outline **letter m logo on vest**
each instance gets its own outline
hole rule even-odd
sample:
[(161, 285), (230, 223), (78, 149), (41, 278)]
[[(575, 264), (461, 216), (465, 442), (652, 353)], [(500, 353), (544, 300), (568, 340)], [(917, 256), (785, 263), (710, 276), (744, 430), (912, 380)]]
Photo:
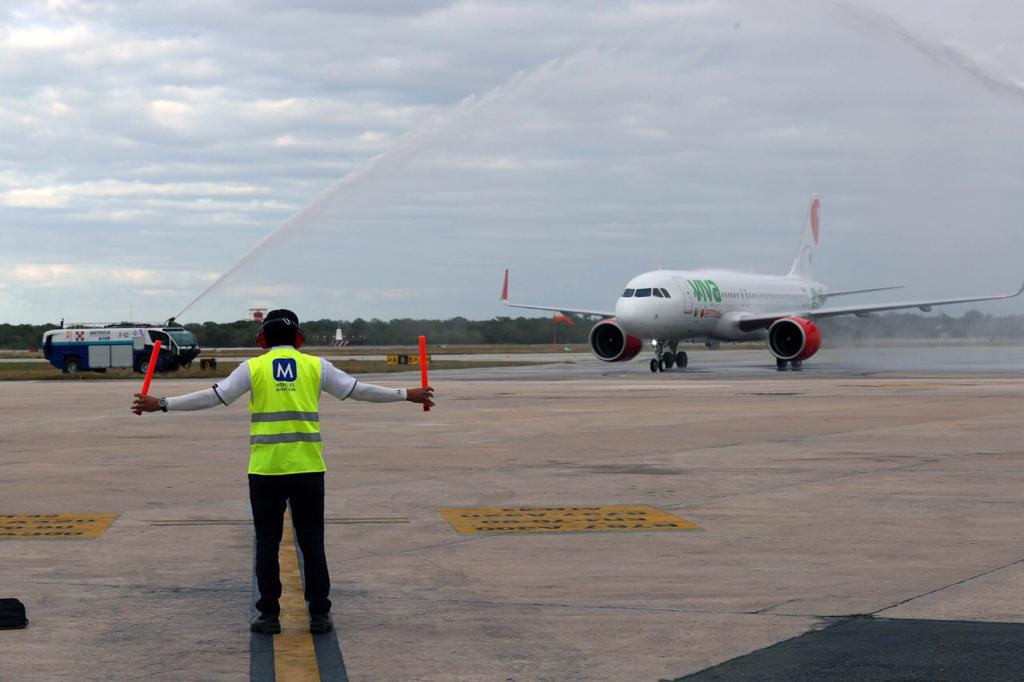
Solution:
[(272, 368), (274, 380), (278, 382), (294, 382), (297, 377), (297, 367), (296, 360), (292, 358), (275, 358), (272, 363)]

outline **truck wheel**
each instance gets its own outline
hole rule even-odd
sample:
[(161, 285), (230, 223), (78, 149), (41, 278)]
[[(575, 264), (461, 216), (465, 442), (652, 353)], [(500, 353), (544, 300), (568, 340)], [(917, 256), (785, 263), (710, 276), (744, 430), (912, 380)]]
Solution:
[(139, 369), (140, 373), (145, 374), (148, 372), (149, 363), (149, 359), (145, 359), (140, 361), (139, 365)]
[(80, 369), (80, 365), (79, 361), (77, 357), (70, 357), (65, 360), (64, 371), (71, 374), (77, 373)]

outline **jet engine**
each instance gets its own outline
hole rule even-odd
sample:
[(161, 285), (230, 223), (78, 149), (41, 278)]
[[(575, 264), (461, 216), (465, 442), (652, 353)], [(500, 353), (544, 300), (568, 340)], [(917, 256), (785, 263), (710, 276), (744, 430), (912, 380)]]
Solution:
[(820, 329), (813, 321), (796, 317), (787, 317), (775, 321), (770, 327), (768, 333), (768, 345), (771, 352), (777, 359), (787, 361), (802, 361), (810, 358), (820, 349), (821, 341)]
[(623, 331), (614, 318), (601, 321), (592, 328), (589, 338), (592, 351), (596, 357), (605, 362), (622, 362), (631, 360), (639, 354), (642, 348), (642, 340), (627, 334)]

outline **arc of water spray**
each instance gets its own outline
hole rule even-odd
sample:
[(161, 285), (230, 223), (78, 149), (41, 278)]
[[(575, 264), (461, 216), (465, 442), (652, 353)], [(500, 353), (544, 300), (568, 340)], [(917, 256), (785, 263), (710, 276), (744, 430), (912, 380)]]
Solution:
[(1024, 84), (996, 73), (980, 64), (977, 60), (967, 53), (948, 44), (940, 43), (913, 31), (890, 16), (873, 10), (837, 0), (829, 3), (862, 25), (889, 35), (895, 36), (915, 50), (940, 65), (954, 67), (970, 76), (974, 80), (994, 93), (1013, 96), (1024, 101)]
[(336, 183), (320, 193), (310, 204), (290, 217), (254, 245), (204, 289), (174, 317), (179, 317), (246, 264), (265, 247), (287, 234), (303, 228), (319, 216), (337, 199), (348, 195), (385, 174), (396, 171), (410, 162), (428, 145), (455, 131), (458, 124), (465, 124), (490, 106), (513, 93), (541, 82), (574, 66), (584, 59), (592, 58), (597, 50), (588, 47), (564, 57), (551, 60), (529, 71), (519, 71), (503, 84), (480, 95), (470, 95), (459, 102), (453, 109), (402, 135), (390, 149), (363, 162)]

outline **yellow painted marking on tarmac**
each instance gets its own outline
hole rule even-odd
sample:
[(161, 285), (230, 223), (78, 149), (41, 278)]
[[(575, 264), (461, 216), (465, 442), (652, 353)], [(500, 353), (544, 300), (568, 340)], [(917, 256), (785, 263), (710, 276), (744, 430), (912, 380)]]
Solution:
[(274, 653), (275, 679), (279, 682), (301, 682), (310, 681), (319, 682), (320, 676), (312, 636), (309, 631), (308, 612), (305, 600), (290, 514), (286, 512), (283, 533), (279, 553), (280, 574), (282, 586), (280, 621), (283, 632), (274, 636)]
[(699, 529), (697, 525), (671, 513), (644, 505), (623, 506), (592, 506), (479, 508), (465, 509), (437, 509), (458, 533), (517, 533), (647, 531), (673, 531)]
[(119, 513), (105, 513), (101, 514), (0, 514), (0, 540), (25, 539), (37, 540), (42, 539), (86, 539), (100, 537), (119, 517)]

